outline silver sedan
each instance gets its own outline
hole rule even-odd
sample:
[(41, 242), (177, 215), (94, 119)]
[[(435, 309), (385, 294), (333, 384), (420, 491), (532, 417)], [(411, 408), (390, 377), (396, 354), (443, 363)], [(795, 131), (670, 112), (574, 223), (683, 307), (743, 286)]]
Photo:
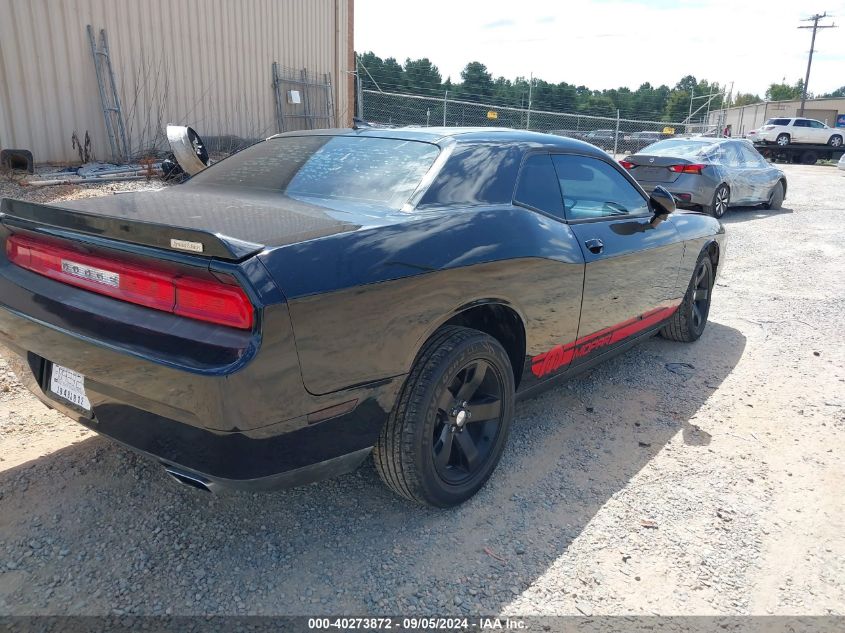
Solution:
[(722, 217), (729, 207), (759, 205), (774, 209), (780, 208), (786, 195), (787, 183), (784, 173), (766, 161), (749, 141), (738, 139), (717, 139), (705, 137), (665, 139), (648, 146), (620, 162), (649, 194), (658, 185), (665, 187), (675, 196), (678, 206), (701, 209), (718, 218)]

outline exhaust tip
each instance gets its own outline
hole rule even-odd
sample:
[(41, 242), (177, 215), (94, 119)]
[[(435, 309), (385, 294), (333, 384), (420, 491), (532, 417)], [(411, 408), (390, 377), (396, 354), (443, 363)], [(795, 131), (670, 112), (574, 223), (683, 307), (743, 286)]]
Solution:
[(165, 471), (175, 480), (181, 484), (206, 492), (211, 492), (211, 488), (209, 486), (209, 482), (198, 476), (180, 470), (171, 466), (165, 466)]

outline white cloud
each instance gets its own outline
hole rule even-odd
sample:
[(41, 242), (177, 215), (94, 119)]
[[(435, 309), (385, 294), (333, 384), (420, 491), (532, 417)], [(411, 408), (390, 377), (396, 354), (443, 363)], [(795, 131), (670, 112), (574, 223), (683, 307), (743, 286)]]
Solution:
[[(360, 52), (371, 50), (381, 57), (412, 58), (427, 56), (440, 68), (442, 74), (458, 81), (462, 69), (468, 61), (482, 61), (493, 75), (511, 78), (533, 74), (550, 82), (564, 82), (599, 89), (627, 86), (634, 89), (644, 82), (673, 85), (686, 74), (728, 85), (733, 81), (735, 91), (758, 93), (761, 97), (770, 83), (784, 79), (791, 84), (804, 76), (810, 42), (810, 30), (797, 28), (816, 6), (792, 0), (582, 0), (573, 3), (536, 0), (427, 0), (423, 2), (388, 0), (355, 0), (355, 48)], [(810, 92), (825, 93), (845, 84), (845, 0), (824, 0), (817, 9), (826, 9), (843, 28), (819, 31), (810, 82)]]

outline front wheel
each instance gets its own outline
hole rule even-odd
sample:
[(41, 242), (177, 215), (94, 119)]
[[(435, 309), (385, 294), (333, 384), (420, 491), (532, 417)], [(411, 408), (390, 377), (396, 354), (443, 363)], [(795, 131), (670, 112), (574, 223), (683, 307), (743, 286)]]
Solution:
[(843, 142), (843, 137), (840, 135), (834, 135), (829, 139), (828, 143), (831, 147), (835, 147), (837, 148), (842, 146)]
[(378, 440), (373, 452), (376, 469), (383, 480), (395, 493), (418, 503), (442, 508), (456, 506), (473, 496), (489, 478), (499, 461), (507, 439), (514, 409), (514, 376), (508, 355), (497, 340), (481, 332), (467, 328), (448, 326), (439, 331), (425, 346), (408, 377), (395, 407)]
[(716, 189), (710, 206), (708, 210), (711, 215), (716, 218), (722, 218), (727, 210), (730, 202), (730, 190), (727, 185), (721, 184)]
[(692, 342), (698, 339), (704, 331), (709, 313), (712, 291), (714, 283), (714, 272), (713, 265), (708, 253), (705, 251), (700, 254), (686, 293), (680, 305), (666, 326), (663, 327), (660, 333), (662, 337), (681, 342)]

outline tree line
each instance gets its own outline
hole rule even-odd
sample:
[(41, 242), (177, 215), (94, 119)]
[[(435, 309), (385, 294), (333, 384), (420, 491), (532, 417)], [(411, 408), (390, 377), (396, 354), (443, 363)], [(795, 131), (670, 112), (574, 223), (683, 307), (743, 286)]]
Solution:
[[(613, 117), (618, 113), (623, 118), (678, 122), (687, 119), (692, 98), (692, 112), (707, 101), (695, 97), (716, 94), (710, 102), (710, 110), (757, 103), (763, 100), (757, 94), (743, 93), (727, 96), (721, 84), (686, 75), (672, 87), (661, 85), (656, 87), (647, 82), (632, 90), (628, 87), (600, 90), (593, 90), (583, 85), (574, 85), (566, 82), (552, 83), (535, 77), (529, 92), (529, 78), (521, 77), (511, 80), (501, 76), (494, 78), (485, 65), (477, 61), (469, 62), (461, 72), (459, 82), (452, 82), (451, 77), (443, 78), (438, 68), (428, 58), (408, 59), (401, 65), (393, 56), (383, 59), (371, 52), (366, 52), (358, 57), (358, 72), (364, 89), (443, 97), (448, 90), (449, 98), (505, 106), (527, 108), (530, 93), (532, 110), (543, 110)], [(799, 80), (794, 84), (772, 83), (764, 94), (766, 100), (782, 100), (800, 98), (804, 80)], [(845, 96), (845, 85), (835, 91), (821, 96)], [(702, 111), (693, 120), (702, 119)]]

